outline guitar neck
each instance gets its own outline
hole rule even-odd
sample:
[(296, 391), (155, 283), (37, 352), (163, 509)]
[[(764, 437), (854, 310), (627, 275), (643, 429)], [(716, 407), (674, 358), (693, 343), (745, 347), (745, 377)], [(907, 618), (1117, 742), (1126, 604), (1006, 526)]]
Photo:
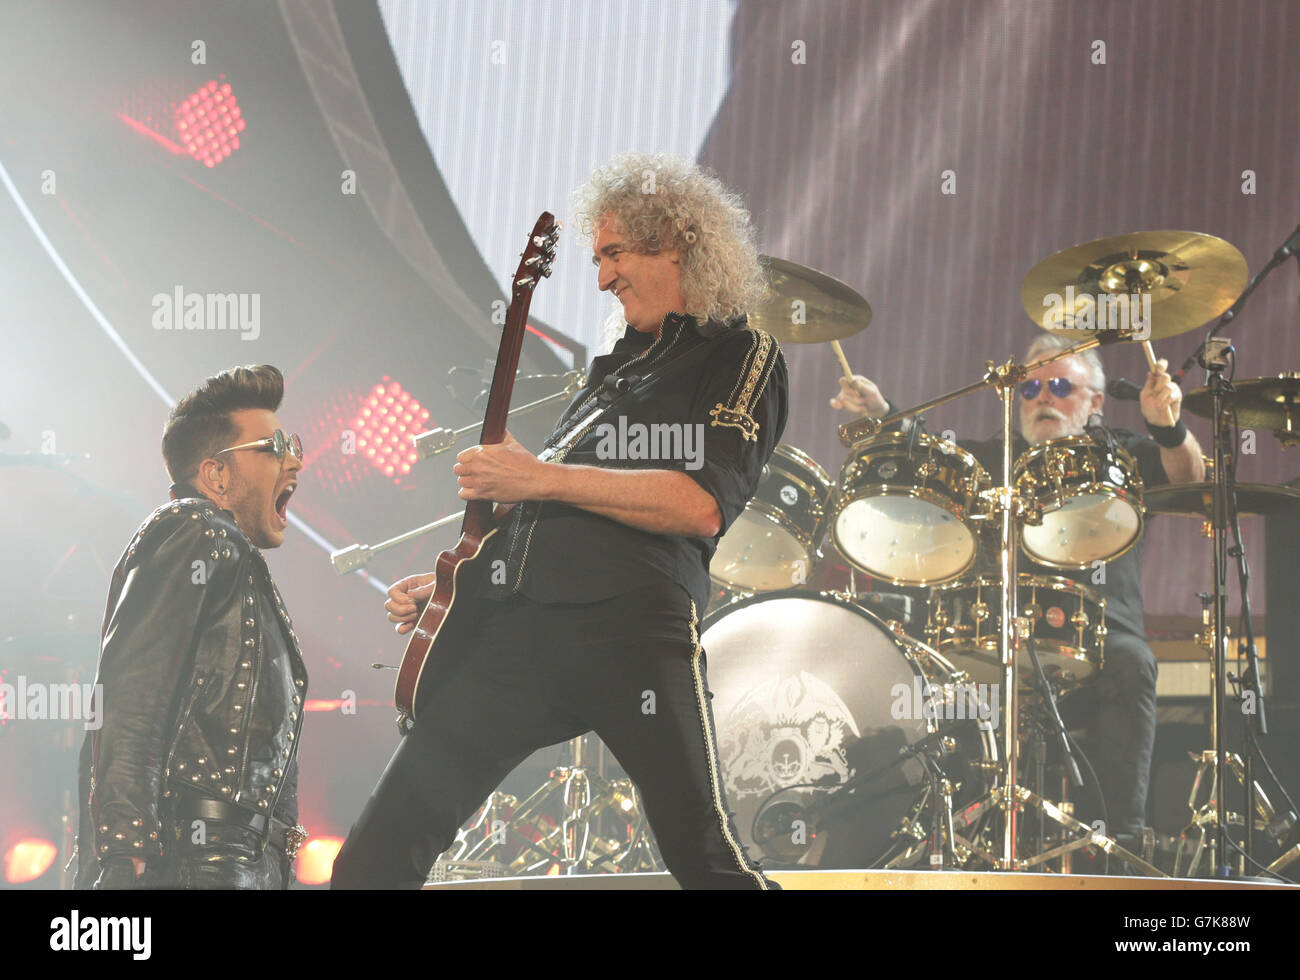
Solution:
[[(511, 283), (512, 301), (508, 310), (495, 364), (488, 402), (479, 439), (479, 445), (493, 445), (504, 441), (515, 378), (517, 374), (533, 291), (541, 278), (549, 276), (559, 232), (559, 226), (550, 212), (544, 212), (538, 218)], [(461, 533), (480, 537), (493, 525), (491, 501), (475, 499), (467, 504)]]

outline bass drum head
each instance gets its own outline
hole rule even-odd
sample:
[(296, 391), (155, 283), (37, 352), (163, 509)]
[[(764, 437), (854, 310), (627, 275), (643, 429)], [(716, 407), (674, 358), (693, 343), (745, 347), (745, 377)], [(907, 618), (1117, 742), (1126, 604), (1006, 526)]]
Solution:
[[(783, 866), (869, 867), (891, 849), (891, 835), (910, 812), (923, 786), (919, 763), (897, 764), (900, 749), (926, 738), (930, 728), (920, 704), (926, 677), (904, 652), (914, 641), (899, 639), (875, 616), (836, 594), (787, 591), (750, 597), (718, 609), (706, 619), (701, 641), (705, 650), (723, 784), (742, 839), (753, 855)], [(849, 796), (835, 791), (856, 775), (870, 775), (884, 770)]]

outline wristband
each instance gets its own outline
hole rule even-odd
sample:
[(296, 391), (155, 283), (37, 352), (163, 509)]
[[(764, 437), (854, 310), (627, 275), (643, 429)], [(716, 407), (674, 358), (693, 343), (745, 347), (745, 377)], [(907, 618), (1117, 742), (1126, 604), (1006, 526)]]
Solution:
[(1180, 418), (1174, 426), (1160, 426), (1154, 425), (1148, 421), (1146, 425), (1148, 432), (1154, 441), (1163, 448), (1172, 449), (1177, 448), (1183, 444), (1187, 435), (1187, 429)]

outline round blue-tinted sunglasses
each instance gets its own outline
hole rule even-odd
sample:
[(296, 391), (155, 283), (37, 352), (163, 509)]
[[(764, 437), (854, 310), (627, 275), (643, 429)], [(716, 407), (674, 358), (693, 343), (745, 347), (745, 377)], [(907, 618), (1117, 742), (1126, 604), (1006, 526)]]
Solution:
[[(1048, 389), (1054, 397), (1063, 398), (1068, 397), (1074, 389), (1074, 385), (1069, 379), (1062, 377), (1048, 379)], [(1032, 400), (1038, 397), (1042, 389), (1043, 383), (1042, 379), (1031, 379), (1022, 383), (1019, 389), (1020, 395), (1026, 400)]]

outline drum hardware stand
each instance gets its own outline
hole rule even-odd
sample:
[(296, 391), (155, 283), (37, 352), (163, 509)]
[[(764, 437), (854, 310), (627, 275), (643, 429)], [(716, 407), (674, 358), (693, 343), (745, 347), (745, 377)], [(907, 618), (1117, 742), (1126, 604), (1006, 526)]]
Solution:
[[(900, 827), (893, 833), (895, 838), (911, 838), (892, 846), (881, 858), (873, 862), (886, 869), (907, 866), (922, 849), (927, 853), (929, 870), (943, 870), (963, 866), (970, 857), (971, 848), (967, 842), (957, 836), (954, 824), (953, 794), (954, 784), (941, 765), (941, 759), (956, 749), (956, 741), (950, 736), (939, 735), (937, 739), (932, 736), (910, 746), (905, 746), (897, 760), (862, 777), (862, 782), (868, 783), (909, 758), (915, 758), (925, 770), (929, 783), (927, 789)], [(930, 812), (929, 831), (925, 829), (919, 820), (928, 808)], [(890, 858), (890, 853), (899, 847), (904, 848)]]
[[(999, 573), (1001, 580), (1001, 610), (999, 650), (1003, 671), (1002, 756), (1005, 778), (966, 812), (972, 812), (986, 805), (997, 807), (1003, 814), (1000, 854), (993, 863), (995, 870), (1019, 870), (1048, 861), (1082, 847), (1097, 846), (1109, 855), (1122, 858), (1135, 869), (1152, 876), (1167, 877), (1164, 872), (1031, 791), (1018, 785), (1018, 654), (1023, 640), (1029, 639), (1029, 623), (1019, 618), (1017, 558), (1019, 546), (1016, 523), (1026, 508), (1012, 482), (1013, 412), (1015, 389), (1031, 370), (1109, 343), (1131, 339), (1131, 330), (1103, 331), (1062, 350), (1048, 353), (1027, 365), (1018, 365), (1013, 358), (1001, 365), (988, 361), (984, 379), (881, 419), (866, 417), (839, 426), (840, 441), (849, 447), (891, 425), (983, 389), (995, 388), (1002, 404), (1002, 483), (987, 492), (1001, 518)], [(1023, 861), (1017, 857), (1018, 814), (1026, 806), (1032, 807), (1068, 831), (1086, 836)]]
[[(1200, 346), (1189, 355), (1178, 374), (1180, 378), (1193, 364), (1199, 363), (1208, 373), (1206, 386), (1210, 392), (1213, 442), (1213, 503), (1210, 523), (1213, 535), (1213, 578), (1212, 613), (1210, 618), (1211, 664), (1213, 686), (1211, 720), (1213, 779), (1212, 819), (1213, 876), (1226, 878), (1232, 876), (1227, 860), (1227, 831), (1229, 816), (1226, 806), (1226, 775), (1230, 765), (1223, 724), (1227, 699), (1227, 606), (1226, 583), (1228, 550), (1227, 535), (1229, 519), (1240, 534), (1235, 503), (1235, 475), (1227, 472), (1229, 459), (1226, 447), (1228, 423), (1223, 395), (1232, 386), (1223, 376), (1231, 346), (1228, 340), (1215, 335), (1237, 317), (1249, 296), (1272, 270), (1300, 252), (1300, 225), (1260, 271), (1252, 277), (1231, 307), (1212, 325)], [(1256, 711), (1247, 715), (1247, 763), (1241, 777), (1247, 796), (1247, 814), (1256, 808), (1253, 774), (1253, 752), (1257, 750), (1257, 736), (1266, 734), (1256, 652), (1252, 641), (1247, 648), (1250, 662), (1246, 680), (1254, 696)], [(1251, 857), (1253, 820), (1246, 822), (1246, 853)], [(1193, 825), (1197, 825), (1194, 785), (1192, 802), (1194, 818)], [(1196, 782), (1200, 783), (1202, 774), (1199, 770)]]
[[(1194, 833), (1199, 837), (1187, 866), (1189, 871), (1199, 865), (1209, 834), (1212, 877), (1227, 878), (1233, 876), (1228, 861), (1227, 832), (1232, 819), (1227, 809), (1227, 779), (1219, 777), (1230, 770), (1230, 758), (1226, 749), (1224, 721), (1227, 703), (1227, 671), (1228, 627), (1226, 578), (1228, 553), (1227, 533), (1229, 520), (1239, 527), (1235, 514), (1234, 474), (1230, 473), (1227, 444), (1230, 434), (1223, 394), (1231, 387), (1224, 377), (1230, 345), (1225, 339), (1212, 337), (1213, 328), (1202, 349), (1200, 361), (1209, 374), (1207, 386), (1212, 399), (1213, 467), (1213, 500), (1211, 518), (1213, 591), (1201, 597), (1208, 613), (1207, 641), (1211, 671), (1211, 750), (1202, 755), (1189, 802), (1194, 818), (1182, 834), (1175, 863), (1176, 872), (1188, 837)], [(1247, 720), (1248, 725), (1262, 717), (1262, 693), (1258, 688), (1257, 659), (1251, 642), (1252, 663), (1249, 673), (1256, 707), (1261, 714)], [(1207, 757), (1212, 770), (1209, 806), (1197, 808), (1196, 799), (1204, 779)], [(1255, 783), (1243, 773), (1240, 777), (1247, 794), (1247, 814), (1254, 809)], [(1230, 321), (1249, 292), (1249, 288), (1219, 322)], [(1246, 826), (1247, 855), (1250, 855), (1254, 827)], [(1248, 752), (1254, 742), (1248, 732)]]
[[(1223, 867), (1228, 858), (1216, 852), (1219, 804), (1226, 788), (1218, 778), (1217, 759), (1212, 749), (1191, 758), (1199, 764), (1187, 802), (1193, 818), (1180, 834), (1175, 856), (1174, 875), (1180, 877), (1195, 877), (1203, 859), (1207, 859), (1211, 867)], [(1294, 824), (1293, 815), (1288, 813), (1279, 820), (1269, 798), (1258, 785), (1254, 783), (1252, 809), (1244, 812), (1256, 814), (1258, 819), (1246, 820), (1243, 814), (1227, 811), (1226, 825), (1242, 827), (1249, 832), (1259, 828), (1281, 842)], [(1248, 768), (1237, 753), (1229, 753), (1226, 770), (1244, 788), (1252, 785)], [(1203, 787), (1209, 796), (1201, 803)]]
[[(1045, 784), (1046, 746), (1046, 728), (1050, 728), (1059, 741), (1062, 752), (1062, 764), (1065, 770), (1065, 785), (1077, 788), (1084, 786), (1084, 782), (1078, 768), (1064, 722), (1060, 715), (1055, 693), (1043, 669), (1037, 653), (1036, 643), (1031, 632), (1027, 638), (1026, 645), (1034, 667), (1035, 682), (1039, 690), (1042, 701), (1038, 707), (1040, 715), (1046, 715), (1046, 726), (1041, 722), (1034, 727), (1033, 748), (1035, 767), (1035, 789), (1041, 792)], [(1036, 844), (1041, 849), (1046, 839), (1046, 824), (1044, 812), (1039, 809)]]
[[(956, 750), (957, 742), (950, 736), (935, 732), (913, 744), (902, 746), (896, 758), (868, 772), (856, 775), (835, 787), (823, 802), (814, 804), (810, 812), (814, 822), (819, 823), (846, 805), (851, 796), (840, 796), (855, 787), (867, 786), (910, 759), (915, 759), (922, 767), (928, 779), (927, 789), (891, 836), (896, 841), (869, 865), (885, 868), (907, 867), (923, 849), (928, 855), (928, 865), (933, 871), (962, 866), (969, 858), (971, 849), (968, 843), (956, 835), (954, 827), (953, 793), (955, 785), (942, 766), (942, 759)], [(772, 793), (755, 814), (754, 820), (757, 825), (767, 805), (786, 792), (811, 784), (796, 784)], [(851, 798), (856, 804), (888, 791), (879, 789), (876, 794)], [(920, 821), (928, 809), (930, 813), (928, 831)]]
[(927, 844), (929, 852), (929, 865), (931, 870), (942, 870), (946, 867), (954, 867), (956, 863), (955, 846), (955, 831), (953, 825), (952, 802), (953, 785), (930, 753), (921, 753), (919, 757), (929, 776), (930, 782), (930, 797), (933, 801), (931, 827)]
[[(629, 780), (625, 786), (605, 778), (603, 752), (595, 772), (584, 766), (584, 735), (569, 742), (570, 764), (555, 767), (547, 781), (518, 806), (510, 821), (462, 857), (482, 859), (484, 852), (505, 846), (506, 835), (523, 846), (535, 859), (520, 858), (511, 863), (511, 871), (525, 874), (557, 864), (564, 875), (590, 872), (598, 867), (621, 872), (629, 859), (637, 858), (651, 870), (663, 870), (663, 865), (654, 850), (635, 786)], [(625, 846), (595, 835), (592, 823), (605, 810), (618, 810), (632, 825), (633, 830)], [(542, 829), (536, 822), (546, 806), (557, 803), (561, 816), (555, 827), (539, 841), (532, 841), (523, 831)]]

